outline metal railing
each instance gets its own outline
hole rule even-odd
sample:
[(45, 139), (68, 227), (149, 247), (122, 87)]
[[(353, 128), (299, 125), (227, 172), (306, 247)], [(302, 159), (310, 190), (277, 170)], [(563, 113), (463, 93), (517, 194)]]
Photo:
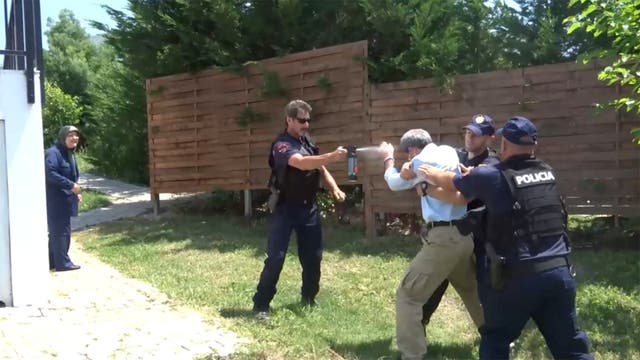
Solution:
[(3, 0), (4, 19), (3, 26), (6, 40), (4, 49), (0, 48), (0, 53), (4, 58), (3, 65), (3, 69), (16, 70), (24, 70), (26, 74), (27, 86), (27, 101), (32, 104), (35, 102), (35, 94), (34, 75), (36, 70), (40, 71), (40, 86), (42, 103), (44, 103), (44, 89), (42, 44), (41, 27), (40, 4), (40, 0)]

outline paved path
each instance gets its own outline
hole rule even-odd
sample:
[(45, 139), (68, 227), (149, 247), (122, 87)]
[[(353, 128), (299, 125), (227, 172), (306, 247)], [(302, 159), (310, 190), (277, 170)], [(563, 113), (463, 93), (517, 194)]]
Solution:
[[(50, 359), (74, 360), (79, 359), (191, 359), (208, 354), (225, 356), (238, 350), (246, 340), (216, 325), (203, 321), (201, 315), (189, 309), (176, 305), (155, 288), (143, 282), (125, 277), (117, 271), (73, 245), (69, 255), (83, 267), (78, 271), (51, 273), (50, 289), (52, 294), (46, 305), (41, 307), (8, 308), (0, 309), (0, 359), (23, 359), (27, 360)], [(104, 221), (138, 215), (149, 210), (151, 206), (147, 189), (86, 175), (80, 182), (85, 186), (113, 195), (116, 203), (109, 207), (84, 213), (74, 220), (74, 229), (82, 228)]]
[[(78, 183), (85, 188), (90, 188), (110, 195), (114, 204), (107, 207), (93, 210), (82, 213), (77, 217), (71, 219), (72, 230), (77, 230), (103, 222), (107, 222), (129, 217), (134, 217), (152, 210), (152, 205), (148, 188), (129, 184), (114, 180), (88, 174), (83, 174)], [(178, 197), (181, 195), (166, 194), (162, 194), (159, 200), (164, 201)]]

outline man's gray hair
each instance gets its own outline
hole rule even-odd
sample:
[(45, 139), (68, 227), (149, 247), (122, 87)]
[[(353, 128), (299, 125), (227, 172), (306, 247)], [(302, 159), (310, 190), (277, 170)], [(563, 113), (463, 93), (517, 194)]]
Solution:
[(299, 99), (290, 101), (285, 107), (284, 112), (285, 117), (297, 118), (299, 109), (310, 114), (313, 108), (306, 102)]
[(403, 134), (400, 140), (399, 149), (403, 152), (408, 153), (410, 147), (414, 147), (422, 149), (432, 142), (431, 136), (426, 130), (420, 129), (411, 129)]

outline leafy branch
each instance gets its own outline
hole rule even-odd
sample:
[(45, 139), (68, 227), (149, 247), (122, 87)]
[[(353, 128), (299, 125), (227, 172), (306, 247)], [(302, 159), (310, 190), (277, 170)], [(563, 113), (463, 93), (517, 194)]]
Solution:
[[(611, 64), (598, 73), (598, 79), (610, 85), (618, 85), (627, 87), (631, 89), (632, 96), (622, 96), (607, 103), (598, 105), (602, 107), (609, 107), (630, 112), (640, 113), (640, 39), (640, 16), (636, 0), (571, 0), (569, 6), (586, 5), (579, 14), (569, 17), (563, 21), (570, 24), (567, 32), (570, 34), (579, 29), (583, 29), (595, 38), (606, 36), (612, 40), (611, 47), (593, 54), (590, 56), (608, 60)], [(634, 143), (640, 144), (640, 128), (635, 128), (630, 131)], [(588, 62), (590, 57), (584, 57), (583, 62)]]

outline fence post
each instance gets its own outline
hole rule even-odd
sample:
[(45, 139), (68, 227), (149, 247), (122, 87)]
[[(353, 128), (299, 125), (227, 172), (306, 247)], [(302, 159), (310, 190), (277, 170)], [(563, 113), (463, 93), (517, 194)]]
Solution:
[(252, 193), (250, 189), (245, 189), (244, 192), (244, 216), (248, 218), (252, 216), (252, 197), (251, 199)]
[[(376, 236), (375, 221), (375, 213), (373, 212), (372, 197), (371, 174), (371, 169), (365, 169), (366, 171), (363, 181), (364, 203), (363, 209), (364, 213), (365, 233), (365, 242), (372, 243)], [(368, 76), (368, 68), (366, 60), (362, 65), (364, 72), (363, 97), (363, 103), (364, 107), (363, 111), (363, 115), (365, 134), (365, 143), (370, 144), (372, 143), (371, 119), (372, 115), (370, 110), (371, 106), (371, 89), (372, 85), (369, 81)], [(368, 55), (368, 44), (366, 42), (362, 56), (366, 59)]]
[(151, 199), (153, 210), (154, 217), (159, 215), (160, 201), (159, 197), (159, 193), (155, 192), (156, 191), (151, 190), (150, 195), (151, 195)]

